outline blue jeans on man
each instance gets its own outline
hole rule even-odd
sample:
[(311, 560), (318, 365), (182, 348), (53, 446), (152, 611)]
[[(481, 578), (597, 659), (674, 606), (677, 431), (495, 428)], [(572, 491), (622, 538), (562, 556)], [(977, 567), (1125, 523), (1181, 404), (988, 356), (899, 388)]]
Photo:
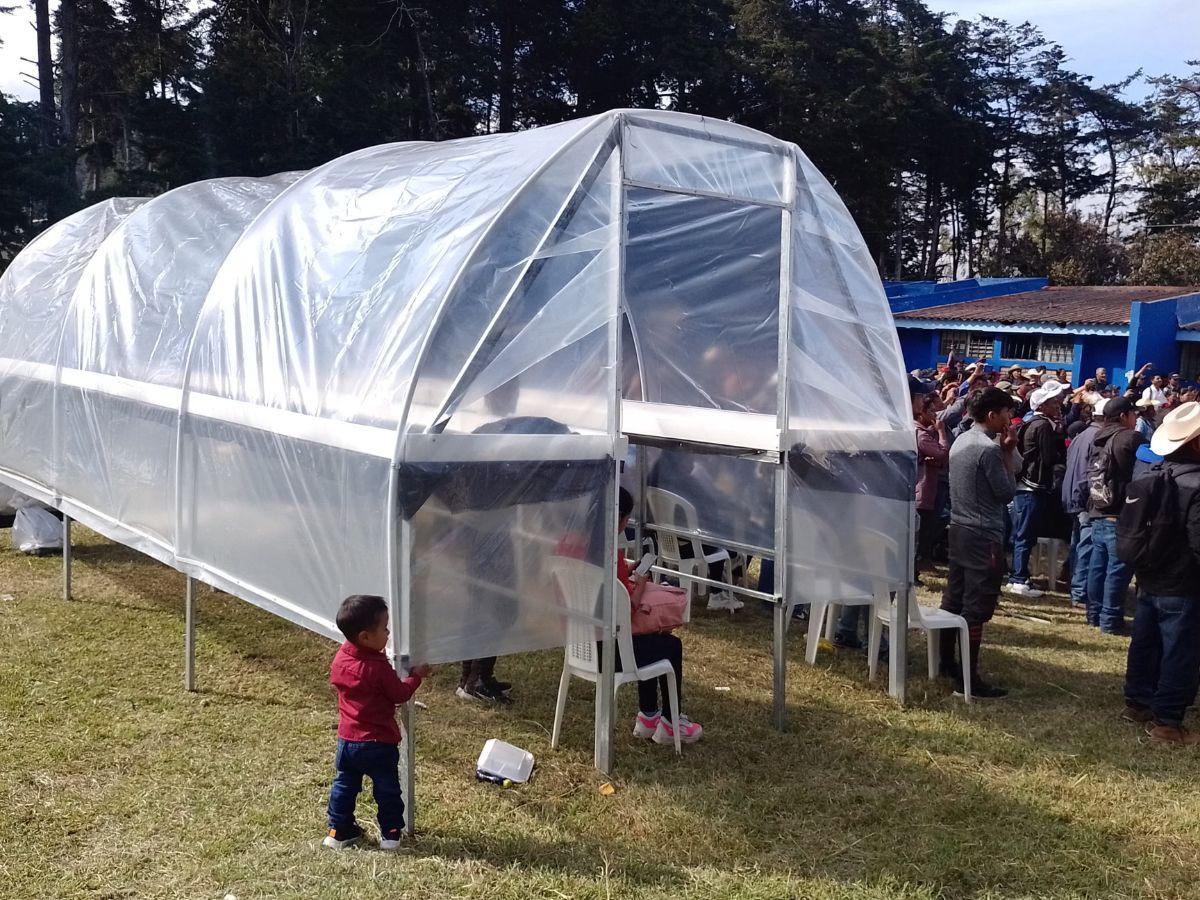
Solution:
[(1119, 559), (1116, 550), (1116, 519), (1107, 517), (1097, 517), (1092, 520), (1091, 557), (1089, 565), (1087, 623), (1098, 627), (1105, 633), (1120, 633), (1124, 627), (1124, 602), (1132, 574), (1128, 566)]
[(355, 810), (357, 798), (362, 789), (364, 776), (371, 779), (374, 798), (377, 806), (377, 816), (381, 832), (386, 835), (391, 829), (403, 829), (405, 810), (399, 776), (399, 745), (372, 741), (350, 741), (339, 738), (335, 760), (336, 775), (331, 790), (328, 806), (328, 824), (331, 829), (352, 829), (355, 823)]
[(1012, 570), (1009, 580), (1010, 584), (1026, 584), (1029, 579), (1029, 561), (1033, 549), (1037, 544), (1037, 532), (1047, 495), (1044, 491), (1028, 490), (1021, 490), (1016, 493), (1011, 504), (1012, 514)]
[(1143, 590), (1139, 592), (1128, 656), (1124, 691), (1127, 704), (1135, 709), (1152, 711), (1156, 724), (1180, 727), (1185, 711), (1194, 702), (1200, 682), (1200, 597), (1153, 595)]
[[(869, 638), (870, 618), (875, 608), (872, 604), (845, 605), (839, 616), (833, 640), (835, 646), (857, 649), (864, 648), (867, 642), (859, 637), (860, 623), (864, 626), (865, 638)], [(887, 654), (888, 650), (887, 636), (881, 637), (880, 652), (881, 657)]]
[(1071, 563), (1071, 602), (1088, 608), (1088, 583), (1092, 544), (1092, 522), (1087, 512), (1080, 512), (1074, 516), (1070, 553)]

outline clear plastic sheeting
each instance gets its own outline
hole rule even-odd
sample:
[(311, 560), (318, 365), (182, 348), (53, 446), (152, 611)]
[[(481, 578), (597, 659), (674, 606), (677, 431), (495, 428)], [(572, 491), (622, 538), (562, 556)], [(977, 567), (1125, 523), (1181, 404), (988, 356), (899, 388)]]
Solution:
[(194, 183), (151, 200), (109, 200), (58, 224), (29, 246), (0, 279), (0, 478), (96, 529), (317, 632), (337, 638), (334, 611), (348, 593), (388, 596), (396, 615), (397, 655), (410, 662), (439, 662), (559, 646), (591, 627), (599, 639), (611, 626), (610, 589), (593, 616), (566, 602), (550, 577), (556, 556), (585, 559), (614, 579), (616, 466), (629, 436), (654, 474), (649, 483), (677, 493), (693, 507), (706, 543), (735, 542), (786, 558), (790, 595), (801, 602), (907, 579), (914, 450), (898, 344), (880, 283), (861, 238), (835, 193), (794, 146), (737, 125), (658, 111), (620, 111), (521, 133), (366, 148), (306, 173)]
[(113, 521), (107, 532), (156, 557), (170, 560), (174, 543), (175, 445), (188, 345), (217, 268), (246, 226), (299, 175), (287, 174), (264, 179), (215, 179), (184, 186), (147, 202), (118, 225), (95, 252), (80, 278), (62, 333), (59, 352), (61, 370), (57, 410), (59, 491), (76, 503), (110, 515)]
[(876, 589), (909, 584), (912, 565), (911, 535), (916, 471), (915, 440), (897, 336), (875, 265), (852, 219), (836, 192), (803, 154), (797, 151), (797, 180), (790, 266), (788, 347), (785, 354), (788, 377), (787, 480), (789, 594), (794, 601), (872, 596)]
[(18, 486), (49, 500), (55, 489), (55, 382), (63, 325), (69, 315), (73, 292), (86, 266), (109, 233), (146, 200), (138, 199), (111, 199), (80, 211), (48, 228), (16, 257), (0, 278), (0, 435), (0, 468), (21, 478)]

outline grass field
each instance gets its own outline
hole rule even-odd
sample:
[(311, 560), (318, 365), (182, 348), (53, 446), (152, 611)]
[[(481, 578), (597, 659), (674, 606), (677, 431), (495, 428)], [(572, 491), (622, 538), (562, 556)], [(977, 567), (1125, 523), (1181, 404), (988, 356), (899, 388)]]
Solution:
[[(336, 854), (319, 847), (334, 744), (335, 708), (325, 680), (333, 645), (225, 595), (199, 592), (198, 693), (181, 690), (183, 578), (79, 528), (74, 603), (61, 601), (59, 559), (37, 559), (0, 551), (0, 898), (251, 897), (389, 898), (406, 897), (746, 897), (751, 898), (1200, 897), (1200, 756), (1151, 748), (1118, 718), (1126, 641), (1091, 633), (1063, 601), (1008, 603), (987, 634), (985, 669), (1013, 691), (1007, 700), (965, 708), (944, 686), (913, 678), (908, 709), (897, 708), (880, 685), (867, 685), (864, 656), (823, 654), (816, 669), (803, 665), (799, 628), (790, 636), (789, 732), (771, 730), (770, 714), (770, 622), (756, 615), (700, 619), (685, 631), (687, 710), (706, 726), (706, 740), (676, 760), (668, 749), (635, 741), (628, 732), (636, 701), (632, 686), (621, 691), (616, 792), (606, 796), (591, 763), (591, 687), (574, 684), (563, 748), (550, 752), (548, 734), (562, 653), (533, 654), (501, 662), (520, 700), (508, 709), (484, 709), (455, 700), (449, 667), (434, 675), (418, 720), (418, 839), (399, 855), (366, 849)], [(528, 748), (539, 758), (532, 783), (506, 790), (473, 781), (473, 763), (484, 740), (494, 735)], [(911, 641), (913, 672), (924, 664), (922, 641)]]

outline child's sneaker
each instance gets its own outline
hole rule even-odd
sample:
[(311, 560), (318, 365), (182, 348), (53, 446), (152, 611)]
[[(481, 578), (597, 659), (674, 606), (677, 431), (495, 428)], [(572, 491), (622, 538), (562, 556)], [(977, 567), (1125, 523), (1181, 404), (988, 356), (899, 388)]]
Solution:
[(664, 717), (660, 717), (657, 728), (652, 738), (654, 742), (661, 744), (674, 744), (674, 729), (679, 728), (680, 743), (694, 743), (700, 740), (704, 731), (700, 724), (691, 722), (685, 715), (679, 715), (677, 722), (674, 726)]
[(323, 846), (336, 850), (341, 850), (357, 843), (362, 839), (363, 834), (362, 829), (356, 825), (340, 829), (330, 828), (327, 835), (322, 842)]
[(654, 737), (661, 719), (661, 715), (657, 712), (649, 716), (643, 713), (639, 712), (636, 718), (633, 733), (635, 737), (643, 739), (649, 739)]
[(402, 845), (403, 841), (403, 832), (398, 828), (393, 828), (381, 833), (381, 838), (379, 846), (381, 850), (390, 851), (399, 849)]

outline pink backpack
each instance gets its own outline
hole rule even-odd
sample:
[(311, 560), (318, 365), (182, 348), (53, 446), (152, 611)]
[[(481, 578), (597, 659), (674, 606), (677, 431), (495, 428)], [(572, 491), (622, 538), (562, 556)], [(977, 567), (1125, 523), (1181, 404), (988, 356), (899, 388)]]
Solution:
[(641, 605), (645, 612), (635, 606), (631, 611), (631, 627), (634, 635), (668, 632), (684, 624), (684, 615), (687, 604), (687, 590), (662, 584), (648, 583), (642, 592)]

